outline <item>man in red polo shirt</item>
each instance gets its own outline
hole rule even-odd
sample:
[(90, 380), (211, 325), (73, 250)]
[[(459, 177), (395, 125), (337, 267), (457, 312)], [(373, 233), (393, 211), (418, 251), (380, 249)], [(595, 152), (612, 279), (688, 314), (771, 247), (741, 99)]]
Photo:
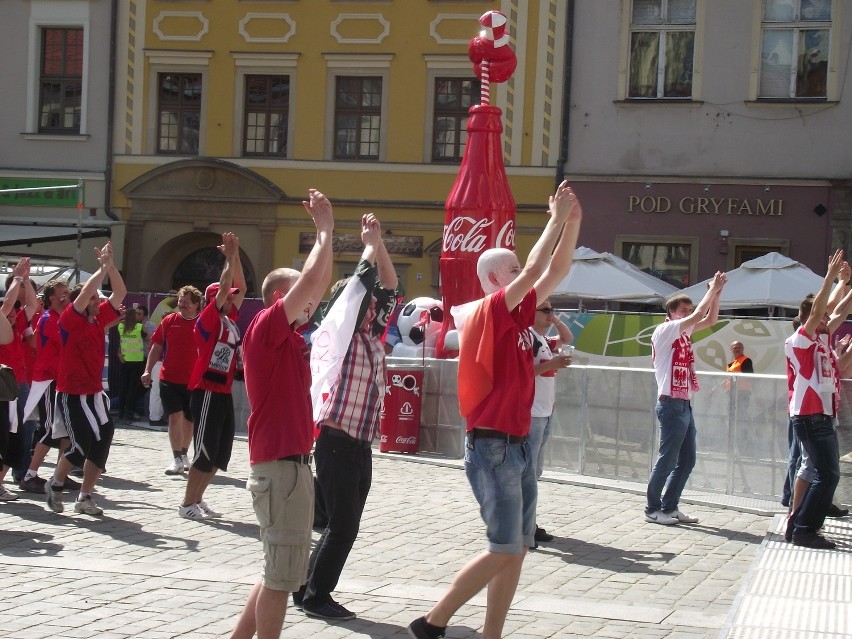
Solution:
[(239, 308), (244, 298), (246, 285), (240, 260), (238, 239), (233, 233), (227, 232), (222, 235), (223, 244), (217, 247), (225, 256), (225, 263), (219, 282), (208, 286), (205, 293), (206, 305), (196, 321), (194, 332), (198, 355), (188, 386), (191, 392), (190, 403), (194, 426), (194, 455), (189, 472), (185, 495), (178, 512), (181, 517), (191, 519), (204, 519), (222, 516), (207, 505), (203, 498), (206, 489), (219, 469), (226, 470), (231, 456), (235, 428), (233, 400), (231, 390), (238, 360), (241, 356), (240, 337), (236, 323)]
[(165, 356), (159, 371), (159, 391), (164, 410), (168, 417), (168, 432), (174, 460), (165, 470), (166, 475), (178, 475), (189, 470), (188, 449), (193, 433), (193, 426), (188, 383), (198, 357), (198, 350), (195, 343), (194, 330), (201, 306), (202, 293), (192, 285), (183, 287), (178, 291), (177, 312), (166, 315), (154, 331), (144, 373), (141, 378), (142, 384), (147, 387), (152, 386), (151, 371), (165, 351)]
[(331, 241), (334, 222), (330, 203), (320, 191), (310, 189), (310, 200), (302, 203), (313, 219), (317, 230), (315, 244), (301, 272), (286, 268), (275, 269), (263, 280), (262, 291), (265, 308), (255, 317), (246, 332), (244, 343), (246, 388), (251, 409), (248, 421), (250, 472), (247, 487), (252, 493), (253, 504), (261, 529), (265, 563), (263, 576), (253, 587), (231, 639), (248, 639), (256, 633), (258, 637), (279, 637), (285, 616), (288, 594), (299, 589), (306, 576), (313, 518), (314, 490), (309, 455), (313, 442), (313, 424), (310, 392), (311, 378), (306, 344), (296, 328), (306, 322), (329, 284), (332, 265)]
[[(57, 379), (56, 414), (52, 427), (54, 437), (70, 437), (70, 444), (58, 463), (53, 477), (45, 487), (48, 506), (56, 513), (63, 512), (62, 491), (68, 472), (75, 466), (83, 466), (83, 479), (74, 512), (95, 515), (104, 513), (91, 498), (95, 485), (106, 465), (114, 432), (114, 425), (109, 416), (109, 400), (103, 389), (102, 377), (106, 343), (105, 326), (119, 317), (119, 309), (127, 292), (124, 282), (114, 263), (111, 242), (100, 249), (94, 249), (101, 267), (82, 285), (78, 285), (70, 294), (71, 304), (64, 309), (59, 321), (59, 329), (63, 344), (60, 355), (59, 375)], [(113, 291), (107, 301), (101, 301), (99, 290), (106, 276), (110, 281)]]

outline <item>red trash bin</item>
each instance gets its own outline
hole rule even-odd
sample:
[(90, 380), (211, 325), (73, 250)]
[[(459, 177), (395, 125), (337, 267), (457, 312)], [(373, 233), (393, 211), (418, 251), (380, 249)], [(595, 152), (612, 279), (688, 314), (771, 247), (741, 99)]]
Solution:
[(423, 369), (409, 369), (389, 368), (387, 372), (387, 382), (380, 424), (380, 452), (391, 452), (417, 453), (419, 445), (421, 405), (422, 401)]

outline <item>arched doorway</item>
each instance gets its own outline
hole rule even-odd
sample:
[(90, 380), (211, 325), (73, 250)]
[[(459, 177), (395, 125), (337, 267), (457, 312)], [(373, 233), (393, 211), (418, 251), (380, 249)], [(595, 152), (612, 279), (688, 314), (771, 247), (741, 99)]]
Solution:
[[(203, 247), (190, 253), (183, 258), (173, 272), (171, 288), (178, 289), (185, 285), (192, 285), (202, 291), (211, 283), (218, 281), (225, 263), (224, 255), (215, 247)], [(247, 291), (252, 294), (256, 291), (253, 273), (245, 272)]]

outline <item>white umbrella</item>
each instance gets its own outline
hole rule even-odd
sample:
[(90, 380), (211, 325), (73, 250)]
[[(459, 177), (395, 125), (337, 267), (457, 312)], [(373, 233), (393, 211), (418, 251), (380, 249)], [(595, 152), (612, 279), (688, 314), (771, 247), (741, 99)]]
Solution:
[(60, 267), (60, 268), (38, 274), (32, 274), (31, 279), (40, 287), (51, 280), (56, 279), (65, 281), (71, 288), (82, 281), (85, 282), (92, 274), (85, 271), (79, 271), (79, 276), (75, 274), (75, 269), (72, 267)]
[(585, 247), (577, 247), (570, 272), (557, 286), (552, 295), (557, 298), (644, 303), (654, 303), (659, 302), (677, 291), (675, 287), (640, 270), (628, 262), (609, 253), (600, 253)]
[[(776, 252), (771, 252), (765, 255), (743, 263), (740, 267), (727, 273), (728, 281), (723, 290), (720, 299), (720, 309), (758, 308), (773, 306), (796, 309), (807, 295), (818, 291), (824, 279), (802, 264)], [(697, 304), (707, 290), (708, 279), (681, 291)]]

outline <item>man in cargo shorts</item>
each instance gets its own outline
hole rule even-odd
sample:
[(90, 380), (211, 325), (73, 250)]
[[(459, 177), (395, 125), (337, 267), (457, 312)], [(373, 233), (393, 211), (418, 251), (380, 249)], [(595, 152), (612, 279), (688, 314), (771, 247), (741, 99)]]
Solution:
[(307, 321), (330, 281), (333, 220), (331, 204), (321, 192), (311, 189), (309, 202), (303, 202), (317, 229), (315, 244), (300, 273), (291, 269), (279, 268), (268, 274), (261, 287), (265, 307), (253, 320), (244, 337), (245, 381), (251, 411), (248, 421), (250, 472), (247, 484), (261, 529), (265, 563), (263, 576), (252, 589), (236, 627), (231, 635), (232, 639), (279, 637), (284, 620), (289, 592), (296, 591), (304, 582), (307, 570), (313, 512), (314, 490), (309, 455), (313, 444), (313, 424), (310, 391), (311, 378), (306, 342), (295, 329)]

